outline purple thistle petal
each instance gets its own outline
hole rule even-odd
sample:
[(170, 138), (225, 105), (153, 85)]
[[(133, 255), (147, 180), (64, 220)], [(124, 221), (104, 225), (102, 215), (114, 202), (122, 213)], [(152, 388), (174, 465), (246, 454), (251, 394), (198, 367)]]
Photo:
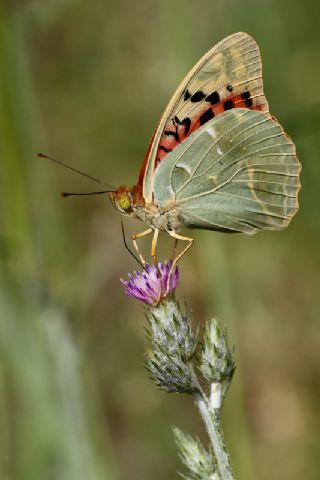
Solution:
[(128, 273), (129, 279), (128, 281), (122, 279), (120, 280), (124, 287), (126, 294), (131, 297), (140, 300), (149, 305), (155, 305), (168, 294), (173, 292), (177, 287), (179, 280), (179, 270), (176, 266), (169, 279), (169, 275), (172, 265), (172, 261), (161, 263), (160, 261), (158, 264), (159, 273), (155, 265), (146, 265), (143, 272), (136, 271), (132, 274)]

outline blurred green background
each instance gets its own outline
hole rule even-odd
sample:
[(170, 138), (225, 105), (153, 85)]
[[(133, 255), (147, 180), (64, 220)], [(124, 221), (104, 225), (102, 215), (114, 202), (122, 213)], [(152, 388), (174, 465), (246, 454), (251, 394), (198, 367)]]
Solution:
[[(319, 401), (320, 333), (319, 325), (320, 297), (320, 197), (320, 119), (319, 2), (295, 0), (210, 0), (119, 1), (93, 0), (0, 0), (0, 384), (0, 480), (70, 480), (175, 479), (182, 468), (169, 425), (176, 425), (206, 441), (205, 433), (190, 398), (158, 392), (142, 366), (145, 347), (143, 306), (124, 296), (119, 279), (137, 267), (122, 245), (119, 217), (105, 197), (59, 199), (60, 190), (88, 191), (96, 186), (91, 182), (34, 156), (35, 151), (45, 152), (110, 183), (131, 185), (136, 182), (139, 166), (156, 123), (174, 89), (200, 56), (226, 35), (243, 30), (254, 36), (260, 46), (264, 65), (265, 91), (272, 111), (296, 143), (302, 167), (301, 209), (286, 232), (261, 233), (253, 237), (229, 236), (212, 232), (195, 232), (196, 244), (181, 266), (182, 276), (179, 294), (193, 308), (195, 320), (201, 324), (214, 313), (227, 325), (231, 342), (236, 342), (237, 371), (224, 410), (224, 426), (238, 480), (269, 479), (277, 480), (318, 479), (320, 474)], [(163, 235), (160, 239), (162, 257), (167, 258), (172, 244)], [(138, 221), (126, 222), (128, 234), (142, 230)]]

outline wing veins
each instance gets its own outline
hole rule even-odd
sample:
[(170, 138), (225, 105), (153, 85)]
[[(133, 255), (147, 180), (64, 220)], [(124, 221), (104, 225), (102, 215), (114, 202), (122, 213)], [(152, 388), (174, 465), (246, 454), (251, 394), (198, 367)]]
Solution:
[[(217, 161), (213, 163), (205, 170), (199, 174), (194, 176), (193, 174), (192, 179), (198, 178), (208, 173), (208, 171), (215, 167), (224, 158), (228, 155), (234, 150), (239, 147), (242, 143), (255, 136), (255, 132), (253, 134), (245, 138), (241, 141), (236, 144), (221, 156)], [(234, 138), (247, 131), (252, 129), (253, 127), (249, 126), (244, 130), (240, 131)], [(201, 162), (216, 145), (214, 143), (201, 159)], [(267, 119), (263, 119), (262, 121), (255, 124), (254, 127), (260, 125), (267, 122), (268, 118)], [(262, 142), (273, 137), (268, 137), (261, 140)], [(263, 130), (265, 131), (274, 128), (273, 124), (270, 128)], [(223, 137), (224, 136), (221, 136), (218, 141), (220, 141)], [(236, 161), (240, 161), (241, 157)], [(260, 142), (256, 142), (257, 145)], [(250, 145), (254, 145), (254, 142), (253, 144)]]
[[(222, 184), (218, 185), (214, 188), (205, 192), (202, 192), (198, 194), (187, 197), (183, 199), (179, 200), (179, 204), (187, 202), (196, 198), (216, 193), (217, 192), (226, 185), (233, 181), (233, 180), (241, 171), (249, 169), (247, 165), (243, 165), (245, 166), (240, 167), (229, 179), (225, 180)], [(241, 161), (251, 154), (242, 157), (231, 164), (230, 166)], [(282, 175), (293, 177), (299, 177), (297, 176), (299, 175), (282, 173)], [(282, 144), (280, 144), (276, 146), (282, 146)], [(263, 147), (266, 148), (271, 148), (269, 147)], [(260, 151), (262, 150), (264, 149), (260, 149)]]
[[(212, 60), (215, 56), (223, 54), (228, 50), (230, 50), (238, 44), (240, 43), (240, 45), (244, 46), (248, 43), (254, 41), (252, 37), (248, 37), (245, 41), (240, 41), (242, 40), (238, 39), (233, 43), (229, 45), (226, 45), (225, 48), (221, 49), (222, 50), (217, 50), (217, 46), (213, 47), (214, 52), (213, 53), (211, 57), (210, 56), (206, 59), (204, 61), (193, 74), (192, 76), (186, 84), (185, 87), (187, 87), (196, 74), (202, 69), (204, 64)], [(213, 81), (211, 77), (210, 79), (206, 80), (204, 84), (203, 84), (198, 88), (203, 88), (209, 81)], [(182, 94), (184, 93), (185, 88), (184, 88), (181, 93), (179, 100), (182, 98)], [(183, 107), (183, 104), (179, 110), (177, 110), (177, 113), (179, 113)], [(218, 89), (222, 88), (225, 84), (222, 84), (221, 86), (216, 89)], [(172, 112), (168, 115), (167, 120), (170, 116)], [(259, 53), (258, 46), (255, 48), (257, 49)], [(174, 106), (172, 110), (173, 112), (174, 108)]]
[[(177, 191), (176, 193), (179, 193), (192, 179), (197, 178), (203, 174), (201, 174), (197, 176), (195, 176), (195, 174), (200, 166), (204, 159), (208, 154), (224, 137), (238, 126), (236, 122), (231, 128), (222, 134), (219, 138), (215, 139), (214, 143), (210, 145), (206, 152), (201, 156), (193, 172), (193, 173)], [(248, 109), (249, 110), (244, 110), (243, 114), (241, 114), (240, 118), (242, 118), (246, 116), (250, 110)], [(203, 131), (199, 132), (197, 139), (208, 131), (205, 128)], [(181, 158), (189, 148), (191, 148), (192, 144), (190, 144), (186, 150), (180, 155), (179, 162)], [(219, 158), (219, 162), (221, 159), (225, 157), (226, 153), (224, 153), (222, 157)], [(212, 168), (212, 166), (209, 167)]]
[[(278, 171), (262, 170), (252, 168), (251, 164), (247, 169), (249, 171), (253, 173), (262, 173), (274, 175), (285, 176), (296, 178), (298, 175), (285, 172)], [(282, 165), (284, 164), (279, 164)], [(272, 182), (267, 182), (270, 183)]]
[(252, 77), (237, 83), (234, 83), (233, 86), (236, 87), (240, 86), (249, 82), (251, 82), (257, 80), (262, 79), (262, 75), (257, 75), (259, 76)]
[[(190, 117), (190, 114), (199, 107), (199, 104), (193, 104), (195, 105), (190, 104), (190, 107), (187, 111), (186, 109), (185, 117)], [(214, 90), (219, 91), (228, 84), (225, 82), (221, 84)], [(182, 111), (185, 106), (185, 105), (183, 102), (180, 107), (180, 108), (177, 109), (176, 114), (177, 115)], [(210, 78), (203, 84), (199, 87), (197, 88), (199, 89), (203, 89), (204, 86), (208, 83), (212, 81), (212, 78)], [(247, 80), (235, 85), (241, 85), (242, 83), (246, 83), (249, 81)], [(264, 97), (264, 93), (263, 92), (260, 96)], [(262, 78), (262, 76), (259, 77)], [(201, 104), (203, 102), (202, 100)]]
[[(216, 226), (221, 228), (221, 229), (233, 231), (241, 231), (235, 229), (229, 228), (219, 224), (220, 223), (210, 221), (210, 220), (204, 218), (199, 215), (194, 213), (195, 212), (190, 211), (189, 214), (196, 218), (200, 219), (201, 220), (205, 223), (211, 224), (212, 226)], [(217, 211), (219, 210), (215, 209), (213, 210)]]
[[(228, 192), (216, 192), (216, 195), (222, 195), (234, 198), (244, 199), (245, 200), (257, 204), (257, 200), (254, 198), (250, 198), (240, 195), (232, 194)], [(272, 203), (265, 201), (261, 201), (261, 202), (264, 206), (277, 207), (280, 205)], [(258, 211), (256, 211), (256, 213), (261, 213)], [(283, 217), (278, 217), (281, 218)]]
[(267, 183), (271, 185), (277, 185), (285, 187), (289, 186), (291, 187), (295, 186), (289, 183), (281, 182), (279, 182), (255, 179), (244, 179), (236, 180), (238, 179), (233, 179), (232, 182), (235, 183), (260, 183), (264, 184)]
[[(247, 68), (251, 66), (256, 64), (260, 64), (260, 68), (258, 70), (262, 71), (262, 67), (261, 58), (258, 46), (255, 43), (255, 48), (248, 51), (244, 50), (241, 54), (234, 56), (233, 55), (233, 59), (239, 59), (245, 56), (255, 52), (256, 54), (254, 58), (258, 58), (257, 62), (246, 63), (238, 69), (234, 69), (233, 73), (240, 71), (242, 69)], [(231, 48), (237, 44), (237, 41), (235, 44), (228, 46), (224, 49), (216, 52), (206, 62), (213, 61), (214, 66), (214, 57), (222, 53)], [(201, 84), (197, 89), (203, 89), (208, 83), (212, 82), (212, 77)], [(203, 66), (199, 66), (198, 70), (194, 72), (194, 74), (186, 86), (189, 85), (192, 79), (199, 72)], [(216, 90), (220, 90), (228, 84), (225, 82), (215, 88)], [(195, 105), (187, 111), (186, 116), (189, 116), (190, 112), (191, 112), (199, 105)], [(182, 102), (181, 107), (177, 109), (176, 113), (179, 114), (185, 105)], [(246, 42), (252, 42), (253, 38), (249, 38)], [(180, 101), (184, 92), (182, 91), (181, 95), (178, 101)], [(241, 83), (249, 82), (246, 80)], [(262, 75), (259, 77), (262, 78)]]

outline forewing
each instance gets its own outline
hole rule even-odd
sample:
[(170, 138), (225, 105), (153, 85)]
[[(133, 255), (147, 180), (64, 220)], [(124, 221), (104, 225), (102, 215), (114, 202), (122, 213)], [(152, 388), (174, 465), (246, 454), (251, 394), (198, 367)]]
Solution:
[(182, 144), (177, 147), (156, 170), (154, 181), (155, 203), (164, 209), (176, 207), (180, 218), (186, 227), (239, 232), (251, 234), (264, 229), (280, 229), (286, 227), (298, 208), (299, 174), (301, 166), (296, 156), (294, 145), (278, 123), (267, 114), (245, 109), (235, 109), (224, 113), (217, 118), (210, 121), (195, 132)]
[(172, 98), (156, 130), (140, 173), (140, 180), (143, 184), (144, 199), (148, 202), (152, 201), (154, 171), (168, 154), (200, 127), (223, 112), (235, 108), (246, 108), (264, 111), (268, 111), (268, 105), (263, 93), (262, 68), (259, 49), (254, 39), (245, 33), (239, 32), (223, 39), (205, 55), (200, 60), (184, 79)]

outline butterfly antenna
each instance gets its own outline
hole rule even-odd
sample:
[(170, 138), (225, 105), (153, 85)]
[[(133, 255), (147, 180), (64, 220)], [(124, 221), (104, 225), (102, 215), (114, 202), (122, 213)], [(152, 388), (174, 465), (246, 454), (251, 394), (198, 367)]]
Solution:
[(72, 171), (92, 180), (93, 181), (102, 185), (108, 188), (111, 188), (113, 192), (115, 189), (114, 187), (94, 177), (66, 164), (67, 163), (62, 162), (47, 155), (42, 153), (37, 153), (37, 157), (40, 158), (44, 158), (49, 160)]
[(105, 190), (103, 191), (98, 191), (85, 193), (79, 192), (61, 192), (61, 197), (75, 196), (88, 195), (96, 195), (113, 192), (113, 190)]
[(131, 250), (128, 246), (126, 239), (124, 227), (123, 220), (121, 216), (120, 218), (121, 224), (122, 234), (124, 245), (127, 250), (131, 255), (138, 263), (143, 269), (145, 268), (143, 264), (142, 263)]

